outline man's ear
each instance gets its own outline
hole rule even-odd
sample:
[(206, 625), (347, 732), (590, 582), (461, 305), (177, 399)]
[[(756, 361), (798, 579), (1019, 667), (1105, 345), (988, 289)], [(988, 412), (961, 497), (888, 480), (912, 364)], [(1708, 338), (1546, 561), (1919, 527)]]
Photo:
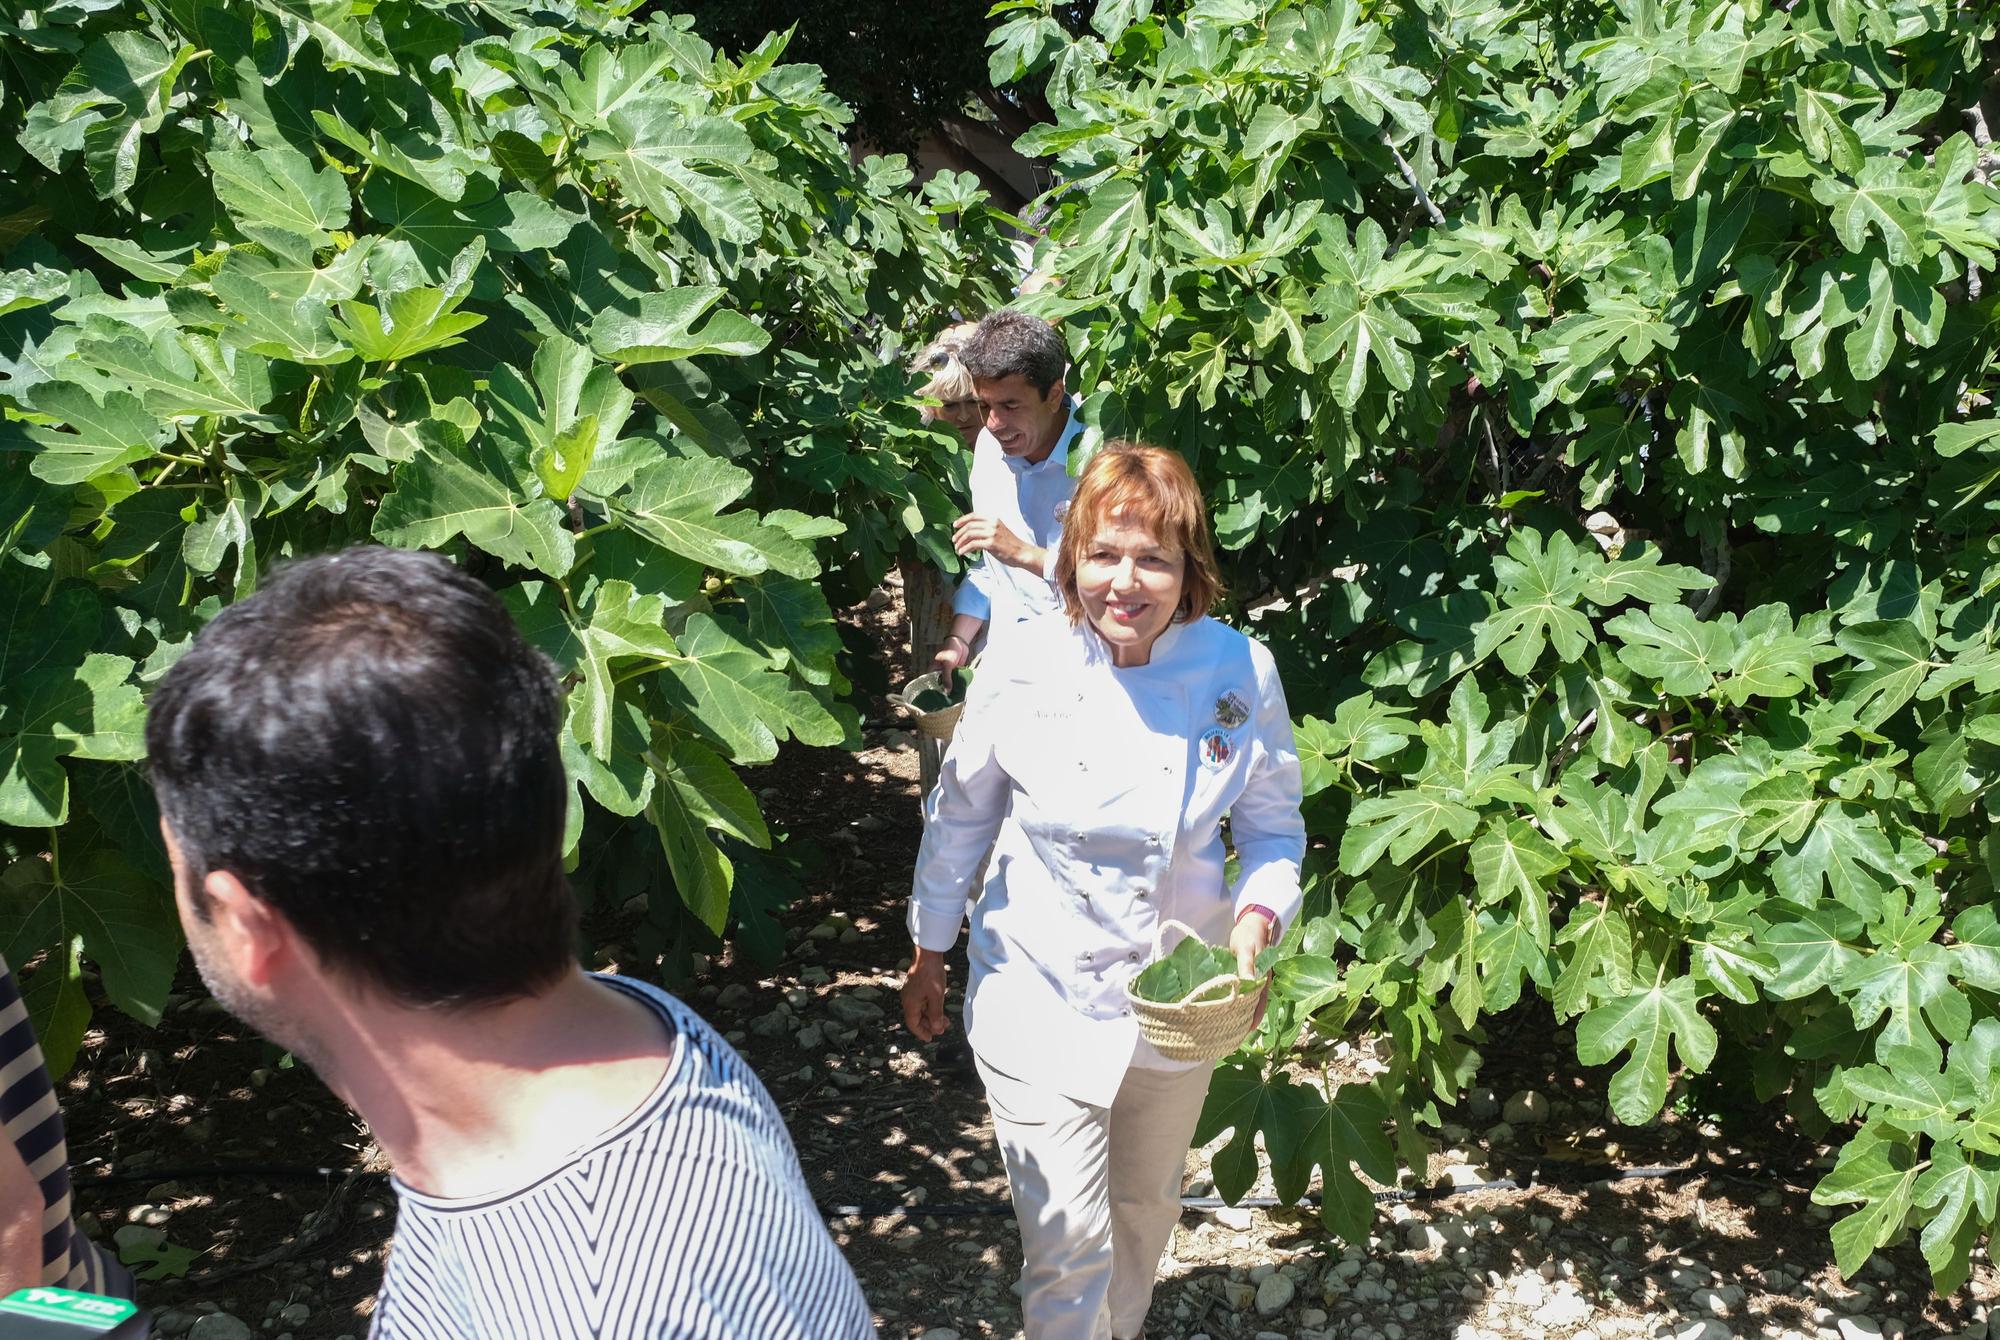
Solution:
[(1066, 376), (1056, 378), (1044, 398), (1044, 402), (1048, 403), (1051, 397), (1059, 401), (1066, 397)]
[(298, 933), (283, 914), (250, 891), (240, 878), (226, 870), (214, 870), (203, 877), (203, 888), (209, 899), (209, 921), (215, 947), (228, 957), (237, 979), (256, 987), (268, 985), (299, 953)]

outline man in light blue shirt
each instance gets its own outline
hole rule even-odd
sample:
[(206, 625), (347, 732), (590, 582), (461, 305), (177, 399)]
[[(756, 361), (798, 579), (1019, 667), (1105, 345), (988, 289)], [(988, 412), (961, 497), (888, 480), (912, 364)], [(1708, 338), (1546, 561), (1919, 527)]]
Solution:
[(976, 440), (970, 475), (971, 510), (954, 524), (954, 548), (961, 556), (980, 555), (956, 592), (952, 632), (933, 661), (941, 672), (965, 664), (982, 629), (989, 638), (1004, 637), (1014, 625), (1058, 607), (1052, 580), (1056, 548), (1074, 482), (1068, 471), (1069, 448), (1080, 428), (1065, 387), (1067, 353), (1059, 333), (1044, 320), (1004, 308), (983, 318), (959, 355), (973, 378), (985, 425)]

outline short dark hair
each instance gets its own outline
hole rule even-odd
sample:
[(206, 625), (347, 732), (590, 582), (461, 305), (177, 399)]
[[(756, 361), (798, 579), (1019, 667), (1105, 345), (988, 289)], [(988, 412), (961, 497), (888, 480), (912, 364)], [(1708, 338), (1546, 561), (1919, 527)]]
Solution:
[(1067, 349), (1059, 332), (1045, 320), (1011, 309), (1000, 309), (983, 316), (960, 353), (960, 360), (977, 380), (998, 380), (1018, 374), (1036, 388), (1038, 395), (1046, 398), (1051, 387), (1063, 379), (1068, 363)]
[(575, 964), (576, 904), (561, 867), (567, 786), (560, 751), (561, 699), (551, 662), (524, 641), (502, 604), (487, 588), (438, 555), (369, 546), (294, 562), (208, 624), (153, 694), (146, 733), (150, 770), (161, 807), (194, 881), (194, 908), (206, 920), (205, 874), (224, 869), (284, 915), (328, 965), (409, 1005), (486, 1005), (537, 993)]

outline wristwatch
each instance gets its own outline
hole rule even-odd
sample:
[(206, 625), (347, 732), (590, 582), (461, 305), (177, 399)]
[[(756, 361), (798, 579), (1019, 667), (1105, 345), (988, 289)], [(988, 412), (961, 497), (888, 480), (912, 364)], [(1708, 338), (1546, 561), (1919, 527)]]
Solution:
[(1274, 911), (1261, 904), (1250, 904), (1243, 908), (1236, 919), (1239, 923), (1245, 915), (1253, 912), (1261, 914), (1269, 923), (1272, 942), (1275, 942), (1281, 938), (1281, 930), (1280, 919)]

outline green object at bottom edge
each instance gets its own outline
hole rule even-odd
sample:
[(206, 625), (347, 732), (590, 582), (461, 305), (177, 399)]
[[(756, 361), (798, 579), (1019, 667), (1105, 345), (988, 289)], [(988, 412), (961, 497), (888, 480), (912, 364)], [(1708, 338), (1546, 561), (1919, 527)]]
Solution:
[(103, 1330), (122, 1322), (136, 1314), (137, 1305), (129, 1301), (51, 1287), (35, 1287), (17, 1291), (0, 1300), (0, 1314), (24, 1315), (44, 1320), (87, 1326)]

